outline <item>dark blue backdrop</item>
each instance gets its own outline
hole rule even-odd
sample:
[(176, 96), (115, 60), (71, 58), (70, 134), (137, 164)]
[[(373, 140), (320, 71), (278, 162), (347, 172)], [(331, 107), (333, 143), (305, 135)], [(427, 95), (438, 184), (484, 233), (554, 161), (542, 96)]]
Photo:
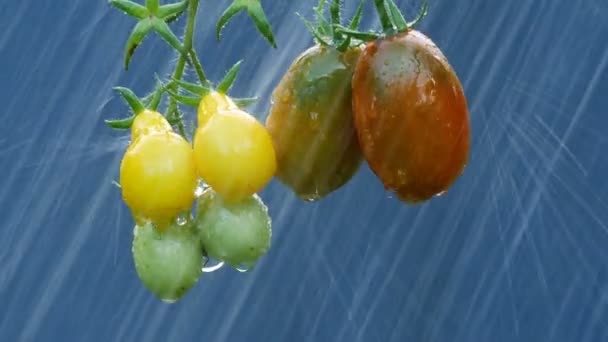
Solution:
[[(144, 94), (153, 83), (153, 72), (166, 76), (176, 58), (160, 39), (150, 37), (136, 53), (129, 73), (121, 70), (123, 45), (134, 22), (101, 0), (75, 1), (5, 1), (0, 2), (0, 341), (438, 341), (453, 342), (492, 341), (608, 341), (608, 135), (608, 6), (605, 0), (562, 1), (432, 0), (429, 15), (420, 28), (444, 50), (463, 82), (471, 110), (473, 141), (470, 165), (455, 187), (446, 195), (421, 206), (407, 207), (388, 195), (365, 166), (347, 187), (317, 204), (303, 204), (276, 181), (262, 194), (274, 219), (273, 248), (252, 273), (240, 274), (226, 269), (207, 275), (179, 304), (164, 305), (147, 292), (137, 279), (131, 259), (132, 220), (111, 181), (117, 178), (119, 162), (129, 137), (106, 128), (101, 119), (125, 114), (126, 108), (110, 89), (121, 84)], [(264, 1), (281, 48), (273, 50), (255, 33), (248, 18), (241, 15), (226, 29), (223, 42), (217, 44), (210, 33), (226, 1), (202, 1), (196, 44), (210, 77), (217, 80), (230, 65), (245, 55), (246, 59), (234, 95), (259, 95), (264, 100), (253, 110), (262, 120), (268, 108), (270, 92), (293, 59), (313, 42), (293, 12), (310, 16), (312, 1)], [(377, 27), (376, 19), (368, 5), (365, 27)], [(398, 1), (412, 15), (419, 2)], [(349, 1), (348, 11), (352, 13), (355, 1)]]

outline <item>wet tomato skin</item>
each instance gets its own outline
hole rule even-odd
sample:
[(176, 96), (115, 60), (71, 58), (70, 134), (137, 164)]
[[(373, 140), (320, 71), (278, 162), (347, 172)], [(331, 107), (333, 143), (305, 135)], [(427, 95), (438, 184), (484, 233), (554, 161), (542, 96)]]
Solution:
[(353, 108), (355, 125), (362, 151), (371, 168), (382, 181), (387, 190), (394, 191), (401, 200), (407, 203), (414, 203), (424, 201), (447, 190), (463, 171), (468, 159), (470, 144), (470, 128), (467, 104), (461, 84), (446, 58), (432, 41), (421, 33), (413, 30), (399, 35), (371, 42), (366, 45), (357, 65), (353, 81)]
[(278, 161), (277, 177), (299, 197), (308, 201), (318, 200), (342, 186), (351, 178), (358, 168), (362, 159), (352, 118), (351, 81), (360, 49), (351, 49), (342, 53), (330, 47), (315, 46), (304, 52), (296, 59), (273, 92), (271, 110), (266, 122), (266, 126), (273, 139)]
[(239, 109), (232, 109), (222, 111), (211, 116), (207, 121), (205, 125), (198, 128), (195, 134), (193, 143), (195, 163), (199, 176), (228, 202), (236, 203), (262, 190), (275, 174), (276, 168), (276, 158), (271, 137), (263, 125), (253, 116)]
[(189, 143), (178, 134), (171, 132), (149, 132), (142, 135), (131, 144), (123, 157), (120, 167), (120, 180), (123, 198), (135, 216), (138, 222), (152, 221), (162, 229), (180, 213), (189, 209), (194, 201), (194, 193), (197, 182), (194, 153)]

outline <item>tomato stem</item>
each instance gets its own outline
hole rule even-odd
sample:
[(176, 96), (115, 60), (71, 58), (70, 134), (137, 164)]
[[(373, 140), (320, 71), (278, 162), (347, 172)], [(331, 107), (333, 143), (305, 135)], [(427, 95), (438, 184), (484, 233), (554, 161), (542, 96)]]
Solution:
[[(188, 16), (187, 20), (185, 36), (184, 37), (184, 51), (193, 51), (192, 45), (196, 15), (198, 8), (199, 0), (189, 0)], [(176, 122), (180, 134), (187, 140), (188, 140), (185, 130), (185, 127), (181, 116), (178, 111), (176, 98), (171, 97), (167, 112), (168, 117)], [(181, 80), (185, 67), (187, 56), (187, 54), (180, 54), (172, 79), (177, 80)], [(201, 65), (196, 55), (191, 52), (192, 58), (199, 78), (206, 79)], [(175, 91), (177, 90), (177, 83), (173, 83), (169, 87), (170, 90)]]
[(190, 49), (190, 54), (193, 61), (194, 67), (200, 82), (201, 82), (201, 85), (204, 85), (208, 83), (206, 76), (199, 58), (194, 48)]

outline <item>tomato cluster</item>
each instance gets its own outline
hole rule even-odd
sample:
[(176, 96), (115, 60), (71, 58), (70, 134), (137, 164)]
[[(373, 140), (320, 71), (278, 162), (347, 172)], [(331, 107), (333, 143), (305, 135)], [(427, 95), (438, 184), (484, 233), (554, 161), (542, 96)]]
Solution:
[[(132, 124), (132, 141), (123, 158), (120, 169), (120, 181), (124, 200), (131, 210), (137, 224), (134, 235), (133, 252), (137, 273), (148, 289), (164, 301), (176, 301), (194, 284), (201, 274), (203, 254), (225, 262), (235, 267), (251, 267), (270, 247), (270, 219), (265, 205), (255, 193), (262, 189), (271, 179), (276, 169), (275, 153), (270, 136), (262, 125), (252, 116), (238, 108), (227, 95), (212, 91), (201, 99), (198, 114), (198, 126), (192, 147), (182, 136), (175, 133), (164, 116), (154, 111), (144, 110), (136, 116)], [(200, 193), (194, 219), (190, 217), (200, 177), (211, 187)]]
[[(226, 95), (238, 73), (240, 61), (230, 70), (216, 88), (207, 80), (192, 44), (198, 0), (161, 5), (158, 0), (148, 0), (144, 6), (130, 0), (109, 0), (113, 5), (139, 20), (127, 44), (125, 62), (127, 67), (135, 49), (150, 31), (155, 31), (180, 53), (172, 79), (164, 83), (158, 78), (156, 91), (143, 102), (127, 88), (117, 88), (135, 113), (128, 119), (107, 121), (112, 128), (131, 129), (132, 138), (120, 165), (120, 183), (124, 201), (132, 212), (136, 223), (132, 250), (136, 271), (145, 286), (162, 301), (175, 302), (194, 286), (205, 270), (203, 261), (213, 258), (238, 270), (250, 270), (270, 248), (272, 232), (268, 209), (257, 194), (275, 176), (306, 202), (320, 200), (345, 185), (365, 160), (387, 189), (394, 192), (405, 203), (418, 203), (445, 192), (463, 171), (468, 159), (470, 136), (467, 102), (456, 74), (438, 47), (426, 36), (412, 28), (427, 12), (426, 2), (418, 19), (407, 24), (393, 0), (374, 0), (384, 32), (380, 34), (356, 31), (363, 9), (362, 1), (348, 28), (341, 25), (340, 0), (330, 0), (331, 21), (324, 18), (325, 0), (318, 0), (316, 28), (306, 22), (318, 44), (303, 52), (293, 63), (273, 91), (270, 112), (264, 125), (242, 109), (254, 99), (234, 99)], [(258, 0), (244, 1), (234, 0), (218, 22), (217, 34), (238, 11), (247, 11), (264, 37), (275, 46), (274, 37)], [(192, 143), (188, 142), (178, 103), (197, 107), (197, 119)], [(167, 25), (185, 12), (189, 13), (183, 45)], [(187, 65), (192, 66), (198, 77), (198, 83), (186, 82), (181, 78)], [(164, 94), (170, 95), (166, 116), (156, 111)]]
[(362, 155), (387, 189), (395, 192), (403, 202), (414, 203), (427, 200), (446, 191), (462, 172), (468, 158), (470, 133), (466, 100), (458, 78), (445, 57), (431, 40), (418, 31), (410, 30), (403, 33), (367, 43), (362, 49), (352, 47), (342, 52), (331, 46), (315, 46), (298, 57), (273, 93), (273, 104), (266, 125), (273, 138), (278, 158), (278, 177), (304, 200), (320, 199), (346, 183), (356, 171)]

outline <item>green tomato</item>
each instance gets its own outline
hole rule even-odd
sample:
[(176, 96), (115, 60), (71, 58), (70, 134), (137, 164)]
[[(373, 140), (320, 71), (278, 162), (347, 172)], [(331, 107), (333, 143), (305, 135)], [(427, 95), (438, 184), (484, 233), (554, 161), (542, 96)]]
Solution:
[(356, 47), (343, 53), (331, 47), (314, 46), (300, 55), (286, 73), (274, 91), (272, 97), (273, 103), (266, 121), (266, 126), (273, 140), (278, 162), (277, 176), (282, 182), (293, 190), (298, 197), (308, 201), (319, 200), (347, 183), (356, 172), (361, 163), (362, 158), (353, 122), (351, 100), (351, 81), (360, 50)]
[(180, 299), (198, 280), (201, 276), (203, 259), (202, 250), (199, 239), (190, 223), (182, 226), (175, 224), (170, 226), (165, 230), (161, 232), (151, 224), (135, 227), (132, 251), (137, 273), (146, 288), (163, 301), (172, 303)]
[(237, 203), (225, 202), (220, 195), (211, 189), (207, 189), (199, 199), (197, 210), (197, 216), (195, 220), (195, 226), (199, 233), (203, 247), (209, 256), (225, 262), (238, 269), (247, 269), (252, 268), (257, 260), (269, 250), (271, 243), (271, 219), (268, 214), (268, 209), (259, 197), (255, 194)]

